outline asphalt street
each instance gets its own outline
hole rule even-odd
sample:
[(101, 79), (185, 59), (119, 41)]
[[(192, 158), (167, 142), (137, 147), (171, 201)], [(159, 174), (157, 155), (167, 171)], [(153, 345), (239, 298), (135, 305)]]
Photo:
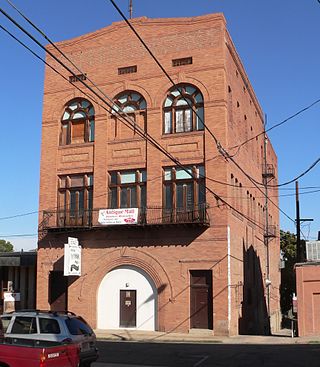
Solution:
[(185, 343), (152, 343), (120, 341), (99, 341), (98, 345), (100, 352), (100, 358), (92, 367), (202, 367), (257, 367), (261, 366), (266, 367), (320, 367), (320, 344), (315, 343), (303, 344), (275, 344), (253, 344)]

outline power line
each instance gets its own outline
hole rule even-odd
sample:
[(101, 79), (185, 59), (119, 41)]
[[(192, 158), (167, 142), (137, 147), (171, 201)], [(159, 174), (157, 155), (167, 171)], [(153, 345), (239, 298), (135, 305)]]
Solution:
[[(12, 215), (13, 216), (0, 217), (0, 220), (5, 220), (21, 217), (27, 216), (35, 214), (37, 214), (40, 212), (38, 211), (32, 211), (34, 212), (29, 212), (20, 214)], [(2, 28), (1, 26), (0, 24), (0, 28)]]
[(289, 181), (285, 182), (281, 184), (275, 185), (269, 185), (267, 186), (272, 188), (275, 187), (279, 187), (287, 185), (292, 183), (296, 181), (305, 175), (313, 169), (320, 161), (320, 157), (315, 161), (302, 173), (296, 177)]
[(230, 149), (238, 148), (237, 152), (233, 154), (233, 156), (237, 155), (239, 152), (242, 146), (262, 135), (284, 124), (290, 120), (308, 110), (320, 102), (320, 99), (317, 99), (317, 100), (313, 102), (309, 105), (303, 108), (287, 118), (282, 121), (278, 123), (250, 138), (246, 140), (240, 144), (235, 146), (230, 147)]
[[(113, 0), (110, 0), (114, 6), (132, 30), (161, 69), (173, 85), (187, 102), (189, 106), (196, 114), (210, 134), (213, 138), (221, 155), (227, 159), (229, 158), (246, 176), (250, 181), (254, 183), (260, 192), (261, 190), (256, 184), (263, 184), (257, 181), (247, 174), (245, 172), (233, 159), (229, 154), (221, 145), (215, 136), (211, 131), (204, 123), (201, 118), (193, 108), (188, 100), (184, 97), (179, 89), (172, 79), (157, 59), (131, 24)], [(17, 10), (21, 16), (39, 32), (40, 32), (42, 36), (52, 44), (54, 48), (60, 52), (70, 63), (80, 71), (80, 69), (65, 55), (53, 43), (45, 34), (26, 17), (13, 5), (11, 1), (7, 0), (7, 2)], [(269, 131), (278, 126), (279, 126), (300, 113), (311, 107), (320, 101), (320, 99), (311, 105), (304, 109), (298, 112), (287, 119), (276, 125), (266, 131)], [(270, 202), (274, 205), (286, 216), (293, 221), (293, 219), (291, 218), (276, 205), (271, 199)], [(88, 88), (88, 85), (81, 80), (69, 69), (68, 71), (70, 72), (80, 81)], [(168, 152), (164, 155), (170, 154), (174, 159), (173, 161), (177, 164), (179, 161)], [(110, 100), (96, 85), (94, 86), (106, 97)], [(298, 177), (301, 177), (309, 171), (312, 167), (301, 175)], [(181, 167), (181, 168), (185, 170), (184, 166), (179, 162)], [(55, 58), (62, 66), (61, 61)], [(115, 110), (113, 106), (107, 105), (114, 110)], [(285, 183), (288, 184), (295, 180)], [(280, 185), (275, 185), (273, 186), (277, 187)], [(22, 30), (19, 24), (18, 27)], [(1, 12), (7, 16), (3, 11)], [(93, 90), (89, 88), (91, 91)], [(102, 98), (98, 96), (100, 99)], [(164, 148), (160, 146), (162, 149)]]
[[(123, 114), (120, 114), (114, 107), (109, 105), (107, 102), (82, 80), (75, 75), (70, 68), (69, 68), (63, 63), (54, 55), (48, 50), (28, 32), (19, 24), (5, 12), (0, 8), (0, 11), (13, 23), (22, 31), (30, 37), (35, 43), (46, 51), (51, 56), (62, 66), (70, 72), (77, 79), (92, 92), (118, 114), (123, 121)], [(186, 168), (173, 156), (168, 152), (156, 141), (152, 137), (151, 142), (152, 146), (153, 145), (174, 162), (178, 166), (187, 172), (188, 172)], [(219, 199), (231, 208), (237, 211), (237, 210), (224, 200), (218, 196), (215, 192), (206, 186), (205, 186), (208, 191), (213, 194), (216, 199)], [(150, 142), (150, 137), (144, 131), (141, 136), (145, 139)], [(125, 118), (126, 122), (128, 122), (131, 127), (132, 123)], [(238, 212), (243, 216), (245, 217), (245, 214)], [(134, 127), (136, 130), (136, 126), (134, 122)], [(253, 221), (249, 218), (246, 218), (250, 221)], [(44, 32), (40, 31), (42, 35), (42, 33)]]
[(10, 234), (8, 235), (4, 234), (0, 234), (0, 237), (8, 238), (19, 237), (37, 237), (38, 235), (38, 233), (34, 233), (32, 234)]
[[(114, 0), (110, 0), (110, 1), (124, 20), (137, 37), (160, 68), (174, 86), (177, 87), (172, 79), (168, 74), (161, 64), (146, 44), (142, 38), (128, 20), (121, 10), (117, 5)], [(204, 125), (207, 129), (214, 140), (217, 146), (219, 152), (225, 159), (230, 160), (235, 164), (238, 168), (257, 188), (260, 191), (264, 194), (258, 185), (263, 185), (263, 183), (257, 181), (245, 172), (242, 168), (232, 157), (221, 145), (220, 143), (208, 128), (204, 123)], [(292, 218), (285, 213), (282, 209), (271, 200), (268, 200), (283, 214), (289, 219), (293, 222), (296, 222)]]
[(204, 122), (202, 118), (198, 114), (197, 112), (191, 104), (190, 101), (183, 96), (179, 88), (173, 80), (153, 53), (133, 26), (132, 25), (124, 14), (115, 2), (114, 0), (110, 0), (110, 1), (127, 24), (139, 40), (156, 63), (171, 83), (173, 86), (179, 93), (199, 119), (204, 127), (209, 133), (213, 139), (216, 145), (219, 152), (224, 156), (223, 150), (221, 150), (222, 146), (217, 138), (208, 127)]
[[(125, 120), (132, 128), (132, 121), (128, 121), (128, 119), (124, 118), (123, 114), (119, 113), (114, 107), (109, 104), (89, 86), (82, 80), (68, 67), (60, 60), (50, 51), (48, 50), (28, 32), (2, 9), (0, 8), (1, 13), (5, 15), (8, 19), (30, 38), (39, 46), (45, 50), (48, 54), (62, 66), (67, 70), (79, 81), (100, 99), (110, 107), (114, 111), (119, 115), (121, 120)], [(138, 129), (139, 135), (159, 150), (175, 163), (178, 166), (187, 172), (186, 167), (181, 164), (178, 159), (174, 157), (171, 153), (167, 152), (158, 142), (143, 131), (141, 133), (139, 125), (138, 128), (134, 122), (134, 130)], [(216, 199), (221, 201), (230, 208), (236, 211), (245, 218), (249, 221), (253, 222), (256, 225), (253, 221), (224, 200), (212, 190), (206, 186), (205, 187)], [(282, 211), (289, 219), (290, 218)], [(277, 208), (281, 211), (279, 207)]]

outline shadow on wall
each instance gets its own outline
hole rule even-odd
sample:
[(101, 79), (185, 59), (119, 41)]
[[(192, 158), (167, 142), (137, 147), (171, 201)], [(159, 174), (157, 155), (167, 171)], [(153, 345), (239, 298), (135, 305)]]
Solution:
[(71, 284), (78, 280), (78, 277), (74, 276), (64, 276), (64, 256), (62, 256), (53, 264), (53, 270), (49, 274), (48, 295), (48, 299), (51, 311), (63, 311), (68, 310), (68, 289)]
[(243, 271), (244, 277), (242, 311), (242, 316), (239, 320), (239, 334), (248, 335), (270, 335), (270, 321), (268, 316), (267, 307), (264, 291), (264, 287), (263, 274), (261, 270), (261, 266), (260, 259), (252, 246), (249, 247), (247, 251), (243, 245)]
[(188, 246), (206, 231), (208, 227), (189, 226), (184, 225), (180, 226), (167, 226), (164, 232), (164, 227), (142, 227), (127, 227), (110, 228), (101, 228), (93, 230), (78, 230), (55, 233), (49, 233), (43, 234), (38, 244), (38, 248), (63, 248), (64, 244), (68, 242), (68, 237), (77, 237), (83, 248), (104, 248), (102, 249), (117, 247), (140, 247), (167, 246)]

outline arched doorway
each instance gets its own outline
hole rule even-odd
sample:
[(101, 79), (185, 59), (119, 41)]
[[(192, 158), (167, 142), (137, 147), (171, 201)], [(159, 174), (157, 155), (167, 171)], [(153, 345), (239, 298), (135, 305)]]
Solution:
[(157, 290), (153, 281), (148, 274), (139, 268), (132, 266), (120, 266), (107, 273), (101, 282), (98, 291), (98, 311), (97, 315), (98, 323), (97, 322), (98, 329), (112, 329), (131, 328), (139, 330), (156, 330)]

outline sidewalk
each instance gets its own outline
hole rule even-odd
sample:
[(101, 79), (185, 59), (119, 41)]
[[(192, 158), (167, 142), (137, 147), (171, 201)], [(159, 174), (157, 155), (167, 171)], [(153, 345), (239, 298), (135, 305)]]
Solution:
[(217, 336), (211, 335), (210, 331), (202, 330), (185, 334), (181, 333), (152, 331), (145, 331), (122, 329), (124, 330), (95, 330), (98, 339), (103, 340), (120, 341), (149, 342), (188, 343), (212, 343), (235, 344), (312, 344), (310, 343), (320, 344), (320, 336), (306, 337), (291, 337), (291, 330), (287, 329), (283, 329), (274, 335), (270, 336), (242, 335), (229, 337), (225, 336)]

